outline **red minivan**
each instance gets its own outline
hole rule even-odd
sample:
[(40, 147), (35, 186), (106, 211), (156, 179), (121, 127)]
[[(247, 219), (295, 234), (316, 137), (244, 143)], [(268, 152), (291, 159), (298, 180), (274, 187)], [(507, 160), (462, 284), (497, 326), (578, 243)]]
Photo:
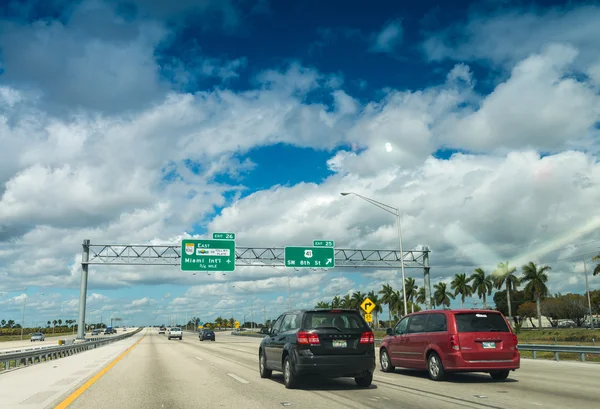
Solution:
[(510, 372), (520, 368), (520, 354), (517, 347), (517, 338), (507, 320), (500, 312), (491, 310), (428, 310), (407, 315), (393, 328), (388, 329), (387, 334), (380, 344), (380, 366), (382, 371), (391, 373), (397, 367), (427, 370), (431, 379), (436, 381), (443, 380), (448, 372), (487, 372), (496, 380), (505, 380)]

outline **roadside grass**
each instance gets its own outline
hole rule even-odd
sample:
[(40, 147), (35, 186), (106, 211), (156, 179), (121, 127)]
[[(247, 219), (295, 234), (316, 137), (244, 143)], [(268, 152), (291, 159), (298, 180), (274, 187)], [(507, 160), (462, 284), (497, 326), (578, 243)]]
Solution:
[(528, 330), (522, 331), (517, 335), (520, 343), (537, 344), (535, 343), (544, 344), (575, 345), (600, 345), (600, 329), (570, 328), (566, 328), (564, 329), (554, 329)]

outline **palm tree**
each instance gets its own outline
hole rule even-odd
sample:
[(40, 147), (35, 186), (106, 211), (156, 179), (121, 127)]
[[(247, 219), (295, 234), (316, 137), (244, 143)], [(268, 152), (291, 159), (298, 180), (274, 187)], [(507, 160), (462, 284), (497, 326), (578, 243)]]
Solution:
[(541, 303), (541, 298), (547, 296), (549, 292), (547, 285), (548, 277), (547, 271), (551, 270), (551, 266), (543, 266), (539, 269), (534, 262), (530, 262), (522, 267), (523, 276), (519, 281), (527, 283), (524, 289), (526, 293), (531, 295), (535, 298), (536, 302), (539, 329), (542, 330)]
[(315, 308), (330, 308), (330, 304), (324, 301), (321, 301), (316, 304)]
[(512, 310), (510, 294), (511, 291), (517, 289), (520, 283), (519, 278), (515, 275), (516, 269), (515, 267), (510, 267), (508, 261), (505, 263), (499, 263), (497, 268), (494, 273), (494, 283), (496, 288), (501, 289), (504, 285), (506, 288), (508, 311), (509, 318), (512, 318)]
[[(600, 263), (598, 263), (594, 269), (593, 272), (593, 276), (600, 275)], [(592, 258), (593, 261), (600, 261), (600, 253)]]
[(358, 291), (353, 293), (352, 297), (352, 301), (351, 308), (356, 309), (361, 311), (360, 306), (366, 297), (365, 294), (360, 291)]
[(479, 298), (483, 300), (484, 309), (488, 309), (487, 308), (486, 296), (490, 296), (492, 292), (493, 286), (493, 282), (490, 276), (486, 276), (485, 271), (480, 268), (476, 268), (474, 272), (469, 278), (472, 288)]
[[(417, 304), (426, 304), (427, 299), (426, 294), (426, 289), (424, 286), (419, 288), (416, 295), (415, 300)], [(431, 298), (432, 309), (433, 308), (435, 308), (437, 304), (434, 298)]]
[(337, 295), (332, 299), (331, 303), (331, 307), (334, 308), (342, 308), (342, 299), (338, 296)]
[(384, 284), (382, 288), (383, 289), (379, 291), (379, 293), (382, 297), (380, 301), (381, 301), (382, 304), (386, 304), (388, 308), (389, 316), (389, 323), (388, 327), (392, 325), (392, 308), (394, 291), (391, 285), (389, 284)]
[(368, 298), (374, 303), (375, 307), (372, 312), (374, 316), (374, 319), (376, 328), (378, 328), (379, 319), (378, 321), (379, 313), (383, 312), (383, 309), (381, 305), (381, 301), (375, 291), (370, 291), (367, 295)]
[(455, 298), (452, 294), (448, 292), (447, 284), (443, 282), (434, 285), (434, 298), (436, 305), (449, 307), (451, 302), (450, 300)]
[(457, 273), (451, 283), (451, 287), (454, 292), (455, 297), (459, 295), (461, 296), (461, 308), (464, 308), (464, 304), (466, 297), (469, 297), (473, 295), (473, 288), (469, 284), (469, 280), (467, 277), (466, 273)]
[(229, 324), (231, 328), (233, 328), (235, 324), (235, 320), (232, 316), (229, 320)]
[(411, 304), (411, 312), (414, 312), (414, 302), (416, 297), (419, 290), (419, 288), (416, 284), (415, 279), (411, 277), (405, 279), (405, 288), (407, 299)]

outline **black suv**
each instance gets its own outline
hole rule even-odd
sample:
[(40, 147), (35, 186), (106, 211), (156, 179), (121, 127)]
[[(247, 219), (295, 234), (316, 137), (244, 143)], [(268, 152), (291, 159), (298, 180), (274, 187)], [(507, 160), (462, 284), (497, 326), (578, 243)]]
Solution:
[(215, 334), (213, 330), (207, 329), (202, 329), (200, 333), (199, 334), (199, 340), (202, 341), (209, 339), (207, 340), (215, 341)]
[(285, 388), (291, 389), (297, 385), (299, 377), (306, 375), (315, 375), (331, 378), (354, 377), (357, 385), (361, 387), (367, 387), (371, 384), (375, 367), (375, 357), (374, 334), (358, 311), (346, 309), (311, 309), (309, 310), (295, 310), (287, 312), (278, 317), (267, 336), (262, 341), (259, 348), (259, 369), (261, 378), (270, 378), (273, 370), (283, 372)]

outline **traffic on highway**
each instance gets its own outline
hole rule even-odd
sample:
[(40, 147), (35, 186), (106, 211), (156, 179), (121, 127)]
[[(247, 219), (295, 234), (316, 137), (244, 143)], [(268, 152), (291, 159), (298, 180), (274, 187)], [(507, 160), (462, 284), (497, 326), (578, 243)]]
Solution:
[[(28, 367), (0, 376), (0, 398), (7, 408), (19, 407), (24, 402), (40, 402), (27, 408), (66, 408), (61, 402), (69, 402), (69, 408), (82, 409), (112, 408), (116, 402), (126, 408), (211, 408), (218, 407), (277, 408), (284, 406), (303, 408), (394, 408), (550, 408), (597, 408), (597, 386), (600, 381), (600, 367), (593, 363), (522, 360), (521, 367), (506, 380), (495, 380), (485, 373), (457, 373), (448, 376), (444, 382), (433, 382), (426, 370), (382, 367), (379, 358), (383, 349), (372, 344), (370, 336), (340, 326), (342, 322), (338, 321), (327, 329), (299, 328), (291, 339), (294, 346), (277, 348), (276, 343), (288, 329), (282, 326), (266, 338), (240, 335), (227, 331), (218, 331), (217, 342), (201, 342), (195, 333), (185, 331), (181, 342), (168, 341), (168, 335), (158, 333), (158, 328), (147, 328), (128, 339), (57, 361)], [(294, 361), (290, 367), (291, 373), (286, 375), (276, 363), (283, 349), (305, 358), (304, 364), (313, 359), (319, 362), (301, 376)], [(372, 372), (372, 383), (358, 385), (350, 368)], [(266, 344), (272, 345), (272, 372), (267, 376), (263, 352)], [(312, 313), (312, 317), (302, 319), (317, 326), (328, 320), (324, 316), (341, 313)]]

